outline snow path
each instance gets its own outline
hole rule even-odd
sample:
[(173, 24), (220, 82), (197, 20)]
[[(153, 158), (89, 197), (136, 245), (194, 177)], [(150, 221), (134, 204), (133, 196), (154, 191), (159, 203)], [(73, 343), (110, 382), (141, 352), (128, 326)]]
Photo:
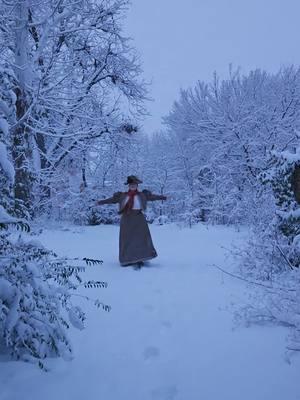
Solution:
[(70, 362), (54, 359), (50, 361), (51, 372), (43, 373), (34, 366), (19, 362), (0, 362), (0, 400), (213, 400), (300, 400), (299, 366), (300, 358), (296, 356), (290, 366), (284, 360), (284, 351), (286, 330), (282, 328), (258, 327), (232, 329), (232, 316), (228, 309), (231, 301), (242, 301), (244, 288), (242, 282), (234, 281), (207, 265), (215, 263), (229, 268), (230, 260), (225, 260), (222, 246), (229, 247), (233, 240), (240, 238), (242, 234), (227, 228), (197, 226), (192, 229), (180, 229), (173, 225), (150, 227), (159, 257), (139, 271), (119, 267), (117, 260), (118, 227), (106, 226), (44, 231), (39, 238), (45, 245), (63, 255), (100, 258), (105, 261), (102, 267), (92, 267), (85, 279), (106, 280), (110, 286), (106, 289), (89, 289), (86, 293), (113, 306), (110, 313), (99, 310), (90, 303), (82, 303), (88, 310), (87, 328), (82, 331), (72, 330), (70, 334), (74, 347), (74, 359)]

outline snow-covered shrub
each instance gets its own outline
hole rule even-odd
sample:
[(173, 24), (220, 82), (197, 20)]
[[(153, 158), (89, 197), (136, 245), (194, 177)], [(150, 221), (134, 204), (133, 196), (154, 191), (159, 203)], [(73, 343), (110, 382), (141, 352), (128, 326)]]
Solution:
[(241, 313), (248, 323), (266, 321), (284, 325), (291, 328), (289, 349), (300, 351), (300, 299), (299, 295), (300, 279), (300, 182), (299, 178), (300, 158), (300, 145), (296, 149), (279, 152), (273, 152), (269, 160), (269, 168), (261, 174), (262, 184), (271, 189), (271, 195), (265, 195), (265, 208), (261, 207), (257, 211), (260, 215), (260, 220), (253, 229), (251, 237), (246, 247), (236, 252), (241, 256), (240, 270), (244, 277), (254, 279), (259, 291), (252, 291), (250, 302)]
[(264, 324), (279, 325), (289, 329), (288, 340), (286, 348), (287, 361), (295, 351), (300, 351), (300, 302), (299, 297), (300, 293), (299, 289), (300, 285), (300, 271), (298, 267), (297, 269), (282, 272), (273, 275), (271, 280), (267, 282), (257, 281), (251, 284), (248, 301), (242, 306), (238, 305), (236, 309), (235, 317), (237, 324), (246, 324), (248, 326), (258, 324)]
[[(0, 206), (2, 206), (2, 211), (4, 212), (4, 208), (9, 211), (13, 211), (13, 202), (11, 194), (12, 194), (12, 189), (14, 181), (14, 169), (11, 162), (10, 162), (7, 150), (7, 147), (4, 141), (5, 139), (3, 131), (1, 135), (1, 128), (2, 124), (5, 126), (3, 118), (2, 121), (0, 115)], [(1, 136), (3, 141), (1, 141)]]
[(119, 216), (117, 212), (116, 205), (112, 205), (108, 207), (97, 207), (95, 204), (96, 200), (110, 196), (112, 191), (108, 189), (101, 191), (93, 186), (89, 186), (78, 192), (70, 192), (66, 190), (56, 194), (52, 201), (53, 208), (49, 218), (62, 221), (67, 221), (75, 224), (82, 225), (116, 224), (119, 220)]
[(116, 224), (118, 223), (120, 218), (115, 209), (110, 208), (106, 207), (92, 207), (86, 212), (85, 217), (86, 224), (91, 225), (98, 225), (103, 224), (107, 225)]
[[(240, 70), (230, 69), (227, 79), (220, 79), (216, 74), (211, 82), (198, 81), (193, 88), (182, 89), (167, 116), (163, 119), (167, 127), (170, 139), (165, 152), (170, 154), (167, 163), (172, 174), (171, 189), (177, 192), (179, 200), (191, 199), (203, 207), (210, 222), (226, 224), (252, 224), (257, 216), (257, 203), (261, 188), (260, 175), (267, 167), (268, 153), (272, 150), (280, 151), (296, 143), (296, 133), (300, 128), (300, 108), (298, 107), (300, 95), (300, 71), (298, 67), (291, 66), (283, 68), (274, 74), (258, 69), (243, 75)], [(189, 211), (189, 201), (184, 201), (180, 211)]]
[[(83, 281), (81, 274), (88, 265), (103, 263), (99, 260), (83, 259), (71, 259), (58, 257), (53, 251), (47, 249), (37, 241), (25, 238), (20, 234), (16, 239), (8, 229), (0, 229), (0, 342), (10, 353), (13, 358), (29, 361), (37, 361), (40, 367), (44, 369), (43, 359), (50, 356), (60, 356), (68, 360), (72, 354), (72, 347), (67, 332), (70, 325), (80, 329), (84, 329), (85, 314), (83, 310), (73, 302), (72, 295), (80, 287), (106, 287), (107, 283), (96, 281)], [(22, 227), (27, 226), (8, 215), (2, 210), (0, 217), (0, 228), (6, 228), (10, 223)], [(109, 310), (108, 306), (102, 304), (99, 300), (95, 300), (96, 306)]]
[(276, 215), (279, 234), (284, 244), (283, 252), (284, 252), (286, 261), (291, 268), (300, 267), (300, 250), (299, 246), (300, 234), (300, 154), (300, 145), (295, 153), (288, 151), (284, 151), (280, 153), (274, 152), (271, 161), (273, 164), (269, 174), (266, 174), (266, 180), (270, 180), (276, 201), (277, 209)]
[(158, 225), (162, 225), (166, 224), (170, 222), (169, 217), (166, 215), (161, 215), (157, 217), (153, 220), (153, 224)]
[(188, 206), (183, 207), (182, 211), (178, 213), (176, 220), (180, 227), (181, 226), (191, 227), (194, 225), (206, 221), (207, 215), (205, 208), (201, 207), (196, 207), (193, 202)]
[(113, 224), (117, 224), (120, 218), (117, 212), (117, 206), (113, 205), (106, 207), (99, 207), (95, 206), (95, 201), (102, 198), (111, 196), (111, 192), (106, 189), (105, 194), (97, 188), (91, 187), (93, 188), (87, 187), (79, 196), (79, 201), (77, 209), (79, 214), (73, 216), (73, 220), (75, 223), (87, 225)]

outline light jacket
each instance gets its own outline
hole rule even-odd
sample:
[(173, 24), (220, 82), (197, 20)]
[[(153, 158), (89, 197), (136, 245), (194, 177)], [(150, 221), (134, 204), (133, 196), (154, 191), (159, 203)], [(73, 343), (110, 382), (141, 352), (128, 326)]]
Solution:
[[(112, 197), (105, 199), (97, 201), (99, 205), (108, 204), (115, 204), (119, 203), (119, 213), (121, 214), (125, 205), (125, 201), (127, 194), (127, 192), (115, 192)], [(140, 198), (141, 207), (143, 211), (145, 211), (147, 207), (147, 202), (150, 201), (162, 200), (166, 200), (166, 196), (162, 195), (159, 195), (151, 193), (151, 191), (145, 189), (141, 192), (137, 192)]]

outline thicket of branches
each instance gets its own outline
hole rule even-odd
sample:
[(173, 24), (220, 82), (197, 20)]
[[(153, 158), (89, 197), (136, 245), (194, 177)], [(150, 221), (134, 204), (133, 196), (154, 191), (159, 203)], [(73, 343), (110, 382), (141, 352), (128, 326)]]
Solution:
[[(10, 230), (14, 226), (28, 231), (30, 218), (41, 215), (58, 216), (60, 212), (65, 219), (80, 219), (79, 197), (82, 192), (87, 206), (89, 197), (84, 190), (88, 186), (86, 176), (92, 167), (92, 160), (97, 167), (99, 147), (109, 157), (109, 149), (115, 145), (121, 147), (123, 142), (137, 132), (137, 120), (144, 113), (143, 102), (146, 97), (145, 85), (139, 77), (141, 71), (137, 55), (122, 31), (122, 21), (129, 3), (125, 0), (8, 0), (0, 3), (0, 343), (14, 358), (39, 362), (40, 367), (44, 369), (43, 359), (48, 356), (70, 357), (72, 348), (66, 329), (71, 325), (80, 329), (84, 327), (85, 313), (74, 301), (74, 292), (81, 287), (107, 287), (105, 282), (83, 280), (82, 275), (87, 265), (100, 264), (101, 260), (61, 258), (24, 233), (17, 237)], [(108, 306), (95, 299), (95, 305), (109, 311)]]
[(238, 261), (240, 277), (252, 283), (248, 305), (237, 313), (248, 323), (276, 323), (291, 328), (288, 350), (300, 350), (300, 303), (299, 299), (300, 227), (300, 69), (292, 66), (281, 69), (278, 73), (272, 74), (259, 70), (252, 71), (246, 75), (242, 75), (239, 70), (230, 72), (229, 78), (220, 81), (216, 75), (211, 83), (198, 82), (194, 88), (182, 90), (170, 113), (164, 119), (167, 129), (164, 139), (159, 141), (167, 140), (169, 151), (166, 155), (168, 168), (166, 185), (181, 206), (184, 218), (191, 223), (198, 220), (226, 224), (246, 224), (251, 233), (248, 243), (235, 251)]
[[(168, 194), (168, 202), (162, 205), (158, 203), (149, 208), (148, 215), (150, 221), (180, 221), (190, 225), (200, 221), (225, 224), (260, 224), (261, 214), (271, 210), (273, 201), (271, 186), (261, 180), (261, 174), (268, 170), (269, 155), (271, 151), (294, 150), (298, 140), (297, 135), (300, 122), (299, 101), (300, 103), (299, 70), (292, 66), (281, 69), (276, 75), (260, 70), (251, 71), (244, 76), (240, 71), (231, 70), (228, 78), (221, 80), (215, 75), (211, 83), (198, 82), (194, 88), (182, 90), (170, 113), (164, 119), (165, 129), (151, 136), (139, 134), (132, 137), (123, 136), (116, 141), (111, 142), (105, 136), (87, 156), (85, 190), (79, 192), (80, 176), (81, 172), (79, 167), (74, 166), (74, 176), (69, 175), (69, 181), (75, 182), (78, 194), (77, 201), (74, 192), (69, 194), (70, 204), (81, 204), (80, 219), (85, 223), (92, 221), (115, 223), (113, 208), (100, 209), (86, 208), (86, 202), (81, 200), (87, 198), (89, 206), (93, 204), (92, 198), (101, 198), (123, 187), (124, 177), (128, 174), (135, 173), (143, 179), (144, 185), (156, 192)], [(74, 206), (70, 206), (70, 219)], [(61, 191), (59, 195), (64, 195), (66, 191)]]
[[(140, 79), (141, 69), (139, 59), (122, 31), (122, 21), (128, 6), (128, 0), (7, 0), (0, 4), (0, 188), (1, 226), (12, 225), (21, 219), (41, 216), (83, 224), (116, 223), (118, 218), (113, 208), (94, 208), (95, 201), (123, 188), (127, 174), (135, 174), (142, 178), (145, 186), (156, 192), (168, 195), (168, 202), (149, 207), (148, 219), (152, 222), (180, 221), (189, 224), (204, 222), (224, 224), (246, 224), (252, 228), (252, 235), (246, 248), (240, 250), (242, 275), (271, 284), (272, 289), (265, 296), (256, 295), (257, 307), (253, 302), (246, 313), (248, 320), (260, 318), (284, 323), (293, 328), (294, 341), (290, 348), (299, 349), (299, 315), (298, 284), (299, 280), (300, 172), (299, 150), (300, 114), (300, 69), (294, 66), (286, 67), (273, 74), (258, 69), (245, 74), (231, 68), (227, 78), (221, 79), (215, 74), (211, 82), (198, 81), (193, 88), (182, 89), (169, 114), (164, 117), (165, 130), (151, 136), (141, 134), (140, 117), (145, 113), (144, 104), (147, 96), (145, 83)], [(55, 320), (56, 327), (45, 343), (27, 319), (27, 326), (20, 316), (23, 309), (27, 316), (42, 312), (44, 323), (52, 322), (58, 308), (50, 302), (57, 286), (49, 287), (44, 278), (60, 279), (59, 270), (53, 269), (53, 254), (37, 245), (14, 240), (2, 230), (0, 234), (1, 248), (1, 286), (5, 295), (0, 298), (0, 333), (17, 356), (27, 353), (39, 358), (52, 347), (60, 355), (62, 342), (68, 348), (67, 340), (62, 330), (65, 319)], [(33, 303), (28, 302), (27, 291), (33, 291), (37, 281), (42, 283)], [(6, 259), (13, 251), (26, 261), (23, 268), (14, 258)], [(62, 286), (69, 290), (75, 287), (67, 273)], [(68, 308), (68, 294), (60, 291), (60, 302)], [(33, 258), (41, 270), (38, 277), (35, 268), (26, 255)], [(11, 321), (17, 321), (24, 336), (19, 335)], [(31, 283), (26, 290), (25, 276)]]
[(108, 143), (117, 142), (119, 135), (128, 136), (137, 132), (137, 119), (144, 111), (143, 104), (146, 94), (145, 86), (139, 77), (141, 71), (138, 58), (128, 39), (123, 35), (121, 23), (129, 3), (125, 0), (53, 0), (49, 1), (23, 0), (14, 1), (8, 0), (0, 4), (0, 144), (9, 155), (16, 172), (13, 185), (14, 211), (20, 216), (30, 217), (39, 213), (51, 212), (52, 200), (58, 194), (72, 192), (69, 182), (76, 171), (80, 171), (80, 187), (86, 186), (85, 172), (91, 151), (97, 152), (98, 140), (105, 136)]
[(177, 170), (184, 188), (183, 193), (193, 204), (193, 209), (198, 206), (209, 221), (220, 223), (248, 223), (260, 218), (256, 211), (262, 209), (267, 187), (263, 186), (259, 178), (260, 174), (266, 170), (270, 150), (295, 149), (300, 121), (300, 70), (292, 66), (281, 70), (276, 74), (270, 74), (260, 69), (243, 76), (239, 71), (231, 71), (228, 79), (220, 80), (216, 75), (211, 83), (198, 82), (194, 88), (181, 91), (179, 98), (174, 104), (172, 110), (165, 119), (172, 142), (176, 146)]

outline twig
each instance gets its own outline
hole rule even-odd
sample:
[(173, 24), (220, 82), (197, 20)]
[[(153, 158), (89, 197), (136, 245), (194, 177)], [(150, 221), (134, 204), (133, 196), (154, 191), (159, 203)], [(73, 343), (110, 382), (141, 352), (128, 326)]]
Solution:
[(249, 280), (240, 276), (227, 271), (220, 267), (215, 264), (211, 264), (211, 265), (224, 273), (234, 278), (244, 281), (248, 283), (266, 288), (270, 290), (270, 289), (274, 290), (275, 289), (281, 290), (287, 292), (294, 292), (297, 290), (293, 289), (289, 289), (278, 287), (274, 287), (266, 285), (263, 284), (258, 282), (252, 281)]
[(279, 245), (277, 243), (276, 245), (277, 249), (279, 250), (284, 259), (292, 270), (294, 269), (294, 267), (290, 262), (286, 256), (283, 252)]

